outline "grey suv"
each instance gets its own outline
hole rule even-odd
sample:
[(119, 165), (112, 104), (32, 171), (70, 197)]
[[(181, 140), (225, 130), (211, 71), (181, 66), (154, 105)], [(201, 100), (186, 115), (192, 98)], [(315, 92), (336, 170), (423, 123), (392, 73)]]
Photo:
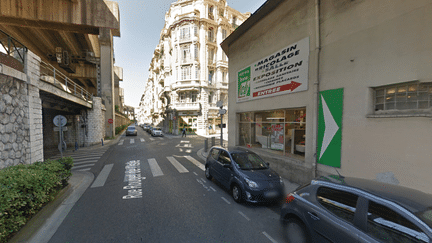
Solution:
[(205, 176), (209, 179), (215, 178), (218, 181), (225, 187), (229, 189), (232, 194), (233, 199), (237, 202), (244, 200), (251, 202), (269, 202), (274, 201), (283, 196), (284, 186), (282, 178), (276, 172), (269, 168), (269, 164), (253, 152), (243, 148), (237, 147), (230, 148), (212, 147), (207, 158), (205, 168)]
[(284, 233), (288, 242), (420, 242), (432, 242), (432, 195), (412, 189), (371, 180), (331, 175), (315, 179), (309, 183), (300, 187), (288, 195), (281, 211), (281, 221), (284, 228)]

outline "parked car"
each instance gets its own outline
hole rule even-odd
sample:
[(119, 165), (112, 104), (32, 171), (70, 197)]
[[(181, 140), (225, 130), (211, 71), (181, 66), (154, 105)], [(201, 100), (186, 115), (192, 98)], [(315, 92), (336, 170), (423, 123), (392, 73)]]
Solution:
[(275, 172), (269, 166), (263, 159), (253, 152), (243, 148), (237, 147), (228, 148), (216, 147), (212, 147), (206, 160), (205, 169), (205, 176), (209, 179), (214, 178), (224, 186), (229, 189), (235, 202), (240, 202), (244, 200), (250, 202), (271, 202), (281, 198), (284, 190), (284, 186), (282, 178)]
[(151, 135), (154, 136), (164, 136), (162, 130), (162, 128), (158, 127), (154, 127), (151, 132)]
[(129, 126), (126, 131), (126, 136), (132, 135), (137, 136), (137, 130), (135, 126)]
[(371, 180), (331, 175), (314, 179), (309, 183), (298, 188), (287, 196), (286, 201), (281, 210), (281, 220), (287, 242), (432, 242), (432, 195), (412, 189)]
[(151, 134), (151, 130), (153, 129), (153, 126), (149, 125), (146, 131), (150, 134)]

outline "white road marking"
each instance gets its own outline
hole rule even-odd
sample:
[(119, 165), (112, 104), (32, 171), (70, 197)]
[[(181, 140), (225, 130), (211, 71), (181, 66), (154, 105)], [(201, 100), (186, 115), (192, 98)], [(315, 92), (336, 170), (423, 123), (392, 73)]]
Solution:
[(152, 141), (156, 140), (153, 138), (152, 138), (148, 138)]
[(127, 189), (128, 191), (128, 195), (122, 197), (122, 199), (142, 198), (142, 192), (141, 185), (142, 187), (141, 181), (141, 177), (140, 160), (134, 160), (126, 163), (125, 170), (125, 182), (127, 179), (128, 185), (123, 187), (123, 189)]
[(77, 165), (86, 164), (90, 163), (94, 163), (98, 161), (99, 160), (88, 160), (90, 161), (80, 162), (74, 162), (74, 166)]
[(226, 198), (222, 197), (221, 197), (227, 204), (231, 204)]
[(249, 219), (243, 212), (239, 211), (238, 212), (239, 214), (243, 216), (246, 220), (250, 221), (250, 217)]
[(277, 241), (275, 240), (269, 235), (264, 231), (265, 232), (261, 232), (273, 243), (277, 243)]
[(135, 140), (134, 139), (130, 139), (130, 144), (136, 143), (135, 142)]
[(77, 171), (88, 171), (92, 168), (88, 168), (79, 170)]
[(86, 167), (96, 165), (93, 163), (89, 164), (77, 166), (75, 166), (71, 169), (77, 169)]
[(164, 138), (160, 137), (159, 136), (159, 140), (164, 140)]
[(173, 157), (167, 157), (167, 158), (171, 163), (180, 173), (183, 173), (190, 172), (181, 164)]
[(209, 188), (215, 192), (217, 191), (214, 189), (214, 188), (210, 186)]
[(142, 142), (145, 142), (144, 138), (140, 138), (141, 143)]
[(106, 165), (105, 165), (101, 172), (100, 172), (98, 176), (91, 186), (91, 188), (100, 187), (104, 186), (105, 183), (111, 170), (112, 170), (113, 164), (108, 164)]
[(181, 140), (180, 143), (189, 143), (191, 141), (187, 141)]
[(201, 178), (201, 180), (203, 183), (207, 183), (207, 181), (205, 179)]
[(117, 144), (119, 145), (123, 145), (124, 139), (120, 140), (121, 141)]
[(164, 175), (161, 169), (158, 165), (155, 159), (153, 158), (149, 159), (148, 158), (148, 162), (150, 166), (151, 170), (152, 173), (154, 177), (160, 176)]
[(190, 156), (183, 156), (202, 170), (204, 171), (205, 170), (205, 166), (201, 163), (192, 157)]
[(195, 172), (192, 172), (197, 176), (199, 175)]

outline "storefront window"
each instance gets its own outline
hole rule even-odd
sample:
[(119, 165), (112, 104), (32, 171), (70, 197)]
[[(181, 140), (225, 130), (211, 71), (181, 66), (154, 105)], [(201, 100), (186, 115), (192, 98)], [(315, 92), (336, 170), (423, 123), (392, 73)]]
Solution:
[(304, 157), (305, 153), (305, 139), (306, 117), (306, 108), (300, 108), (298, 109), (289, 109), (265, 111), (261, 111), (238, 113), (239, 133), (239, 141), (237, 145), (268, 150), (268, 151), (282, 155)]

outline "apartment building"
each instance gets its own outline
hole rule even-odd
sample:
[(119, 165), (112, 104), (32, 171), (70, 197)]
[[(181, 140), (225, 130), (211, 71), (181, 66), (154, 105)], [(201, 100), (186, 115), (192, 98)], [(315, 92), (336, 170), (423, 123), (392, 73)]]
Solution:
[(227, 117), (221, 122), (219, 114), (220, 107), (216, 106), (217, 101), (222, 101), (223, 107), (227, 109), (228, 95), (228, 61), (227, 57), (220, 47), (220, 43), (250, 16), (250, 12), (243, 14), (228, 6), (225, 0), (180, 0), (171, 4), (169, 11), (165, 14), (165, 24), (160, 34), (160, 40), (154, 52), (149, 69), (149, 75), (144, 93), (141, 100), (138, 115), (139, 123), (151, 123), (163, 127), (166, 133), (178, 134), (183, 127), (202, 135), (220, 132), (220, 124), (227, 124)]

